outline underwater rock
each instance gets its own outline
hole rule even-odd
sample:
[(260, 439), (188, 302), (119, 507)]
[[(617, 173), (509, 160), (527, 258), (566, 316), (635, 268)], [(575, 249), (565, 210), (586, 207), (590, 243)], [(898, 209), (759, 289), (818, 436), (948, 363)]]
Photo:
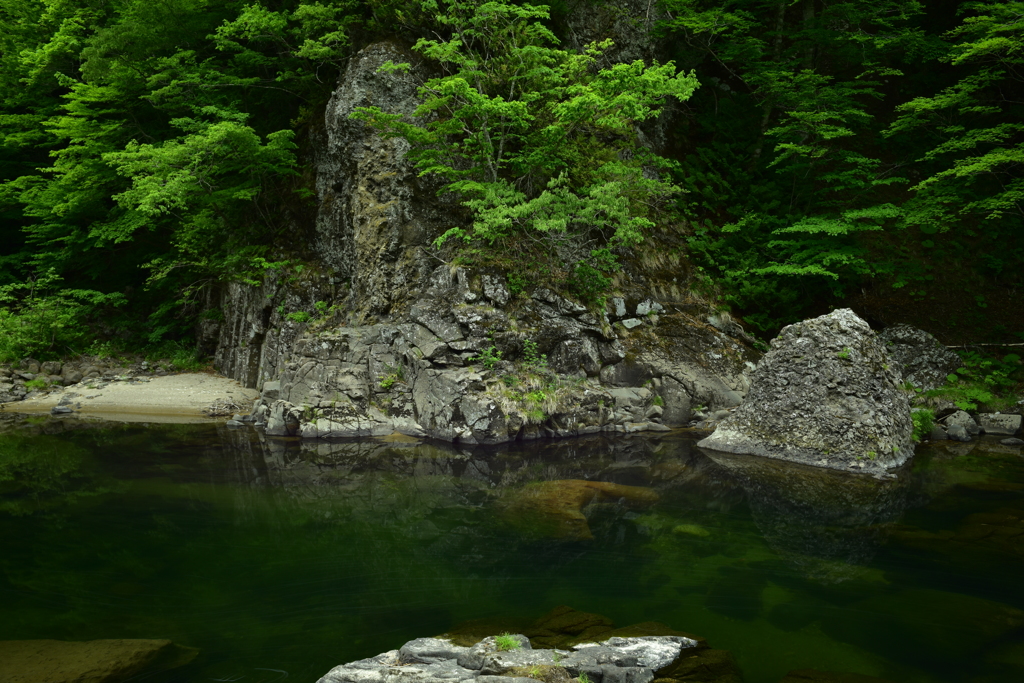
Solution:
[(802, 669), (789, 672), (779, 683), (893, 683), (889, 680), (867, 675), (852, 673), (844, 673), (821, 671), (813, 669)]
[(964, 656), (981, 650), (1024, 625), (1024, 611), (1001, 603), (964, 594), (930, 589), (911, 589), (892, 594), (882, 594), (845, 606), (843, 619), (830, 619), (822, 624), (824, 631), (831, 637), (878, 650), (892, 657), (906, 658), (915, 653), (929, 663), (963, 661)]
[(909, 402), (901, 387), (901, 377), (889, 355), (866, 323), (849, 309), (841, 309), (823, 316), (788, 326), (781, 331), (753, 374), (751, 388), (743, 404), (721, 422), (714, 433), (699, 443), (700, 447), (733, 453), (745, 453), (833, 469), (870, 472), (878, 475), (911, 459), (914, 451)]
[(646, 506), (658, 501), (659, 495), (653, 490), (645, 487), (629, 486), (607, 482), (580, 480), (556, 480), (530, 484), (512, 493), (504, 508), (505, 517), (510, 523), (531, 535), (566, 540), (592, 540), (593, 537), (582, 509), (590, 504), (622, 501), (629, 506)]
[(579, 611), (564, 605), (555, 608), (541, 617), (524, 631), (532, 641), (543, 647), (552, 648), (564, 648), (576, 643), (591, 639), (607, 638), (609, 633), (614, 630), (613, 621), (602, 615)]
[(119, 683), (142, 673), (152, 673), (185, 665), (198, 655), (198, 650), (177, 645), (168, 640), (118, 639), (87, 641), (30, 640), (18, 641), (0, 641), (0, 679), (6, 683)]
[(1016, 565), (1024, 559), (1024, 510), (1002, 508), (997, 510), (969, 515), (953, 530), (932, 531), (906, 526), (895, 529), (891, 535), (891, 540), (907, 548), (928, 554), (935, 561), (967, 571), (976, 571), (977, 565), (998, 566), (1010, 563)]

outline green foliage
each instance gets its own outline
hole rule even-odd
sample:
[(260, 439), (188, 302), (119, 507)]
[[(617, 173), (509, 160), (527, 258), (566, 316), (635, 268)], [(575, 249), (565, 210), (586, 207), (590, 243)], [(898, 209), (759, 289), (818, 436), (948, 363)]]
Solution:
[(578, 683), (590, 683), (589, 677), (586, 672), (581, 672), (577, 678)]
[(844, 347), (841, 351), (836, 354), (838, 358), (845, 360), (849, 360), (851, 353), (851, 349), (848, 347)]
[(0, 286), (0, 362), (8, 362), (29, 356), (41, 359), (53, 358), (82, 351), (88, 343), (92, 332), (90, 326), (103, 313), (123, 304), (125, 299), (121, 294), (105, 294), (91, 290), (67, 289), (61, 287), (61, 278), (51, 270), (41, 277), (27, 281)]
[(25, 382), (25, 387), (31, 390), (40, 390), (48, 388), (50, 384), (48, 380), (44, 379), (33, 379)]
[(181, 334), (190, 327), (198, 290), (218, 280), (257, 281), (268, 265), (264, 258), (269, 240), (284, 224), (281, 204), (289, 205), (296, 162), (293, 123), (310, 114), (310, 103), (326, 98), (349, 50), (348, 32), (365, 15), (360, 2), (289, 0), (268, 5), (237, 0), (178, 0), (99, 3), (76, 0), (32, 0), (0, 5), (0, 148), (0, 270), (0, 286), (54, 271), (66, 279), (68, 290), (127, 295), (119, 326), (130, 331), (148, 316), (146, 343)]
[(904, 134), (923, 135), (938, 143), (925, 152), (920, 161), (936, 162), (930, 167), (934, 172), (913, 185), (916, 196), (909, 212), (909, 221), (927, 234), (941, 234), (970, 217), (986, 221), (988, 231), (1005, 225), (1020, 226), (1024, 181), (1016, 170), (1024, 161), (1024, 125), (1020, 119), (1020, 105), (1003, 96), (1007, 89), (1020, 88), (1024, 80), (1024, 2), (972, 2), (963, 4), (964, 20), (945, 35), (954, 44), (942, 60), (967, 73), (954, 84), (931, 96), (917, 97), (899, 106), (900, 116), (885, 133), (891, 137)]
[(504, 633), (500, 635), (494, 636), (495, 645), (499, 651), (511, 651), (519, 649), (522, 646), (519, 640), (515, 635), (508, 633)]
[(290, 313), (285, 316), (287, 320), (301, 324), (309, 321), (314, 317), (308, 311), (295, 311)]
[(534, 371), (541, 371), (547, 368), (547, 355), (538, 353), (538, 346), (536, 342), (529, 339), (523, 340), (523, 348), (522, 359), (527, 369)]
[(469, 359), (472, 362), (481, 362), (488, 370), (492, 370), (502, 361), (502, 353), (496, 346), (492, 345), (481, 350), (479, 354)]
[(380, 382), (380, 387), (386, 391), (390, 389), (396, 382), (405, 382), (405, 371), (404, 366), (400, 365), (394, 366), (386, 365), (386, 369), (388, 370), (388, 374), (383, 377)]
[[(696, 73), (707, 86), (697, 93), (690, 144), (681, 164), (680, 184), (689, 191), (682, 206), (692, 222), (691, 253), (722, 283), (731, 302), (742, 308), (749, 323), (768, 331), (870, 285), (913, 286), (919, 297), (931, 291), (938, 269), (958, 263), (964, 237), (984, 240), (986, 255), (972, 266), (979, 277), (1016, 278), (1024, 261), (1019, 179), (1014, 174), (1021, 137), (1019, 105), (1002, 95), (1020, 86), (1020, 3), (962, 3), (963, 24), (945, 35), (930, 33), (940, 10), (919, 2), (770, 3), (759, 0), (666, 0), (670, 18), (661, 25), (698, 64)], [(935, 61), (951, 62), (958, 70), (937, 68)]]
[(175, 341), (166, 341), (152, 345), (145, 349), (145, 357), (152, 362), (167, 359), (173, 364), (173, 369), (179, 372), (196, 372), (207, 368), (210, 364), (209, 360), (201, 356), (196, 347), (195, 343), (177, 340)]
[(951, 401), (962, 410), (976, 410), (981, 404), (991, 404), (1003, 397), (1012, 395), (1012, 389), (1024, 380), (1024, 372), (1019, 354), (1007, 354), (1000, 358), (986, 355), (973, 351), (960, 351), (963, 366), (958, 368), (955, 374), (948, 375), (946, 385), (938, 389), (926, 392), (927, 396), (940, 398)]
[(915, 409), (911, 414), (913, 426), (912, 439), (917, 444), (930, 434), (934, 424), (935, 416), (932, 411), (925, 409)]
[[(353, 116), (369, 123), (387, 137), (403, 137), (413, 146), (410, 155), (421, 175), (433, 175), (445, 180), (444, 192), (455, 193), (472, 214), (472, 225), (454, 225), (436, 240), (437, 245), (453, 238), (505, 249), (516, 235), (572, 235), (578, 247), (596, 241), (600, 247), (570, 260), (574, 288), (591, 301), (608, 283), (606, 275), (614, 260), (609, 248), (637, 245), (654, 224), (652, 218), (659, 202), (677, 192), (677, 188), (649, 172), (667, 165), (640, 146), (635, 126), (658, 116), (665, 98), (687, 99), (698, 86), (694, 76), (677, 72), (673, 63), (646, 65), (641, 61), (602, 67), (602, 59), (612, 42), (593, 43), (580, 53), (556, 48), (558, 40), (544, 23), (549, 17), (547, 7), (475, 0), (423, 1), (424, 12), (434, 12), (445, 37), (420, 39), (413, 49), (439, 65), (445, 74), (428, 80), (419, 90), (422, 101), (410, 123), (403, 115), (372, 107), (360, 108)], [(402, 72), (411, 65), (388, 63), (383, 69)]]

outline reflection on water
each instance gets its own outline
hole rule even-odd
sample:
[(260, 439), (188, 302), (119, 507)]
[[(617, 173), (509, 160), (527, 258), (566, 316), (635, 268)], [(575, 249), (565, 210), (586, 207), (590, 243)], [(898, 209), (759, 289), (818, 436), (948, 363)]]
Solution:
[(825, 583), (837, 583), (859, 577), (884, 541), (889, 524), (900, 517), (909, 504), (909, 476), (882, 479), (766, 458), (701, 449), (714, 462), (728, 470), (745, 492), (754, 522), (772, 548), (809, 579)]
[(925, 451), (912, 471), (888, 482), (732, 455), (703, 454), (684, 436), (598, 438), (466, 449), (406, 439), (313, 444), (214, 425), (98, 426), (66, 421), (11, 427), (0, 439), (0, 639), (168, 638), (201, 651), (197, 660), (160, 680), (272, 680), (288, 671), (289, 680), (315, 680), (334, 665), (390, 649), (411, 638), (443, 632), (466, 620), (499, 617), (529, 621), (561, 604), (605, 615), (619, 625), (655, 620), (708, 638), (714, 647), (732, 650), (749, 683), (776, 683), (791, 668), (845, 671), (909, 682), (1024, 680), (1023, 593), (1017, 579), (1024, 557), (1016, 538), (1024, 538), (1024, 461), (1016, 453)]

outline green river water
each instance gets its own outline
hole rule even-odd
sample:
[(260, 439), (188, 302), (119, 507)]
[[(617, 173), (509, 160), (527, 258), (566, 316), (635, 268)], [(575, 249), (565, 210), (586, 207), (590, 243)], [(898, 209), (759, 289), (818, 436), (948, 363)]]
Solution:
[[(0, 640), (30, 639), (167, 638), (201, 651), (195, 662), (146, 681), (313, 682), (337, 664), (391, 650), (412, 638), (442, 633), (467, 620), (489, 618), (530, 621), (560, 604), (607, 616), (620, 626), (652, 620), (707, 638), (713, 647), (730, 650), (748, 683), (776, 683), (791, 669), (811, 668), (860, 673), (908, 683), (1024, 681), (1024, 460), (1019, 451), (993, 443), (919, 448), (912, 468), (887, 481), (701, 452), (687, 436), (545, 441), (484, 449), (425, 443), (369, 441), (311, 445), (217, 425), (106, 425), (6, 416), (0, 446)], [(536, 502), (537, 482), (588, 480), (645, 488), (647, 498), (588, 504), (569, 527)]]

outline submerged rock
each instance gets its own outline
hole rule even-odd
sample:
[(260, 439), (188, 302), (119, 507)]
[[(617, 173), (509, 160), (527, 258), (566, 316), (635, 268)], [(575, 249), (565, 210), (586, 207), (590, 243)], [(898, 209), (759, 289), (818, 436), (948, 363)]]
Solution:
[(658, 493), (649, 488), (586, 480), (557, 480), (541, 482), (525, 486), (512, 494), (504, 509), (506, 518), (512, 524), (530, 535), (569, 540), (594, 540), (582, 508), (592, 504), (621, 502), (627, 506), (647, 506), (656, 502), (659, 498)]
[(909, 655), (929, 663), (963, 661), (963, 657), (982, 650), (1024, 626), (1024, 612), (1005, 604), (964, 594), (930, 589), (911, 589), (892, 594), (877, 595), (849, 605), (844, 609), (845, 618), (823, 621), (823, 630), (832, 637), (858, 645), (875, 649), (888, 656), (905, 658)]
[(0, 641), (0, 679), (6, 683), (118, 683), (143, 673), (153, 673), (187, 664), (198, 654), (197, 650), (176, 645), (169, 640), (109, 639), (79, 642), (47, 640)]
[(886, 679), (860, 674), (823, 671), (812, 669), (802, 669), (789, 672), (779, 683), (893, 683)]
[(906, 462), (913, 456), (912, 429), (908, 399), (900, 387), (901, 378), (887, 352), (866, 323), (849, 309), (844, 309), (783, 328), (753, 374), (751, 390), (743, 404), (722, 421), (714, 433), (699, 443), (702, 448), (770, 457), (834, 469), (878, 473)]

